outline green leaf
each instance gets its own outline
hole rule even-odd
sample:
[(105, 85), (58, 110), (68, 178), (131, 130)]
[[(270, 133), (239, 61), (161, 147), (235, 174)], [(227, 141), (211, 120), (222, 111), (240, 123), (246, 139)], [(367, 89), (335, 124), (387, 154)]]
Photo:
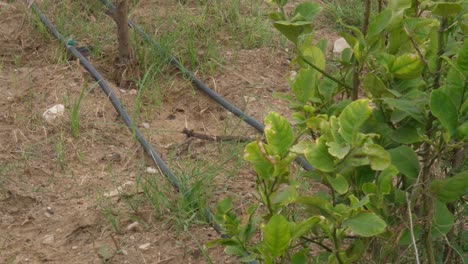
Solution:
[(342, 175), (338, 174), (334, 179), (332, 176), (327, 176), (327, 179), (331, 185), (333, 189), (339, 193), (340, 194), (344, 194), (348, 191), (349, 185), (347, 181)]
[(445, 204), (437, 200), (436, 199), (434, 206), (434, 210), (432, 222), (433, 224), (433, 238), (441, 237), (442, 236), (448, 233), (452, 228), (455, 222), (455, 218), (453, 214), (450, 212)]
[(328, 150), (329, 154), (333, 156), (339, 158), (337, 159), (342, 159), (349, 153), (350, 149), (350, 145), (347, 144), (341, 145), (335, 142), (328, 142), (325, 144), (329, 147)]
[(389, 0), (388, 2), (388, 6), (391, 10), (396, 11), (400, 11), (407, 10), (405, 9), (411, 8), (411, 0)]
[(440, 121), (442, 125), (447, 131), (450, 136), (452, 136), (456, 130), (457, 126), (458, 118), (457, 110), (450, 97), (445, 94), (442, 90), (438, 89), (432, 91), (430, 101), (430, 106), (432, 114)]
[(228, 246), (235, 246), (240, 245), (238, 241), (234, 239), (230, 238), (220, 238), (222, 239), (218, 239), (210, 241), (207, 243), (207, 247), (209, 248), (213, 247), (217, 245)]
[(397, 175), (399, 171), (396, 167), (392, 165), (380, 173), (377, 180), (377, 185), (379, 190), (381, 194), (388, 194), (391, 192), (392, 188), (392, 178)]
[(386, 225), (385, 221), (380, 218), (380, 217), (373, 213), (367, 212), (362, 212), (357, 215), (352, 217), (345, 220), (343, 224), (351, 229), (355, 233), (360, 236), (369, 237), (377, 235), (385, 231)]
[(290, 185), (292, 186), (289, 186), (278, 194), (273, 200), (273, 203), (278, 204), (282, 204), (280, 205), (285, 206), (289, 204), (294, 202), (298, 196), (295, 186)]
[(408, 54), (404, 54), (396, 58), (394, 62), (390, 71), (396, 77), (402, 79), (411, 79), (420, 76), (422, 68), (421, 61), (417, 54), (409, 53)]
[(308, 206), (308, 209), (312, 211), (313, 214), (319, 214), (325, 216), (326, 218), (330, 218), (334, 216), (335, 211), (332, 204), (327, 199), (317, 196), (309, 196), (305, 197), (300, 197), (296, 199), (296, 203), (302, 204)]
[(298, 21), (305, 20), (311, 22), (313, 21), (317, 14), (319, 14), (323, 8), (317, 3), (306, 2), (298, 5), (293, 12), (292, 17), (293, 15), (292, 21)]
[(303, 104), (307, 103), (311, 98), (315, 96), (316, 78), (317, 75), (315, 70), (308, 68), (302, 68), (297, 74), (293, 81), (291, 83), (291, 88), (297, 100)]
[(293, 230), (291, 231), (292, 235), (292, 240), (294, 240), (302, 236), (312, 229), (313, 226), (320, 221), (320, 217), (318, 216), (315, 216), (311, 217), (295, 224)]
[(413, 149), (412, 149), (407, 146), (400, 146), (393, 149), (387, 150), (390, 154), (392, 158), (392, 164), (395, 165), (399, 172), (408, 177), (414, 179), (416, 179), (419, 173), (420, 169), (420, 164), (417, 156)]
[(458, 138), (465, 141), (468, 140), (468, 122), (464, 122), (463, 124), (458, 127), (457, 132)]
[(390, 9), (386, 9), (373, 18), (370, 22), (368, 29), (368, 37), (371, 37), (379, 35), (386, 27), (389, 24), (391, 20), (392, 15), (392, 11)]
[(280, 215), (274, 215), (269, 221), (267, 225), (263, 229), (264, 242), (268, 250), (273, 257), (278, 257), (282, 256), (287, 249), (288, 249), (291, 238), (290, 230), (289, 227), (289, 223), (284, 216)]
[(301, 251), (296, 253), (291, 257), (291, 264), (307, 264), (308, 262), (308, 260), (305, 249)]
[(462, 10), (462, 6), (460, 3), (452, 2), (438, 2), (440, 3), (436, 3), (434, 8), (432, 11), (433, 14), (441, 16), (446, 17), (453, 15), (461, 11)]
[(439, 200), (446, 203), (454, 202), (455, 201), (468, 192), (468, 170), (459, 173), (452, 177), (444, 179), (437, 179), (432, 181), (430, 187), (431, 193)]
[[(458, 55), (457, 61), (456, 61), (458, 66), (462, 72), (465, 78), (467, 78), (468, 76), (468, 41), (464, 41), (463, 46), (460, 51)], [(468, 15), (466, 14), (464, 15), (468, 17)]]
[(393, 130), (391, 136), (392, 140), (398, 143), (407, 144), (411, 144), (419, 142), (423, 139), (418, 130), (422, 129), (422, 127), (411, 123), (409, 123), (402, 126), (395, 130)]
[[(302, 47), (300, 51), (302, 55), (306, 60), (322, 70), (325, 70), (326, 62), (325, 56), (321, 49), (315, 46), (307, 45), (309, 46)], [(317, 76), (321, 76), (321, 73), (320, 75)]]
[(340, 127), (339, 132), (343, 138), (346, 142), (351, 143), (356, 135), (369, 117), (370, 117), (372, 113), (372, 109), (370, 108), (368, 100), (364, 99), (360, 99), (353, 102), (345, 107), (339, 118)]
[(445, 86), (442, 88), (446, 95), (450, 97), (454, 105), (457, 110), (459, 109), (461, 105), (463, 100), (463, 96), (466, 88), (465, 81), (463, 74), (458, 71), (458, 70), (454, 68), (450, 68), (445, 82)]
[(273, 152), (268, 154), (278, 155), (283, 158), (288, 153), (290, 148), (294, 142), (294, 133), (290, 124), (286, 119), (275, 112), (270, 112), (265, 119), (265, 127), (264, 132), (269, 148), (269, 150)]
[(378, 98), (383, 96), (388, 97), (393, 97), (393, 95), (388, 91), (386, 86), (385, 85), (382, 80), (373, 73), (367, 73), (363, 81), (363, 85), (366, 92), (370, 93), (374, 98)]
[(274, 23), (274, 27), (280, 31), (284, 36), (295, 44), (297, 44), (298, 38), (301, 34), (303, 34), (310, 33), (312, 30), (312, 26), (311, 22), (305, 21), (290, 22), (286, 21), (277, 21), (275, 22)]
[(224, 253), (228, 255), (238, 256), (242, 256), (246, 253), (245, 252), (240, 245), (238, 246), (228, 246), (224, 249)]
[[(394, 122), (398, 122), (405, 118), (405, 117), (409, 115), (410, 116), (415, 120), (420, 123), (423, 124), (425, 123), (425, 118), (423, 113), (421, 109), (418, 108), (418, 106), (413, 100), (405, 99), (383, 98), (382, 100), (386, 103), (391, 107), (396, 109), (397, 110), (401, 111), (400, 113), (404, 116), (400, 118), (396, 118), (392, 116), (392, 121)], [(396, 110), (394, 113), (398, 113)]]
[(382, 146), (375, 144), (367, 144), (363, 147), (364, 151), (367, 155), (370, 163), (371, 168), (374, 170), (383, 170), (389, 167), (391, 163), (391, 159), (390, 155)]
[(334, 158), (328, 153), (328, 149), (324, 141), (320, 138), (316, 140), (316, 144), (311, 144), (307, 149), (305, 153), (305, 157), (309, 163), (317, 169), (324, 172), (331, 172), (335, 170), (334, 162)]
[(248, 219), (246, 224), (242, 226), (242, 227), (239, 234), (239, 238), (243, 243), (247, 243), (255, 234), (257, 223), (259, 221), (258, 218), (254, 217), (254, 213), (255, 213), (258, 207), (258, 205), (257, 204), (253, 204), (247, 209)]
[(246, 147), (244, 153), (244, 159), (251, 162), (251, 163), (254, 168), (254, 169), (260, 178), (267, 179), (271, 177), (273, 175), (274, 169), (273, 165), (270, 162), (263, 154), (260, 150), (258, 144), (258, 142), (250, 142)]

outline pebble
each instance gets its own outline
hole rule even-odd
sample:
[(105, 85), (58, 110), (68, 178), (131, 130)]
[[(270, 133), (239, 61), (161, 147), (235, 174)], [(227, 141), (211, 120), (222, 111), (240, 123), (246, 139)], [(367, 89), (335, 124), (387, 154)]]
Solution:
[(157, 172), (157, 170), (155, 168), (151, 167), (147, 167), (147, 168), (146, 172), (150, 174), (156, 174)]
[(129, 231), (134, 230), (139, 226), (139, 223), (138, 222), (134, 222), (130, 224), (125, 228)]
[(72, 250), (74, 250), (78, 249), (78, 246), (72, 246)]
[(54, 214), (54, 212), (52, 208), (51, 207), (47, 207), (46, 209), (49, 214)]
[(131, 89), (131, 91), (130, 89), (128, 93), (132, 95), (136, 95), (137, 94), (137, 90), (135, 89)]
[(150, 128), (150, 124), (148, 123), (142, 123), (142, 126), (147, 129)]
[(150, 248), (151, 244), (150, 243), (146, 243), (141, 245), (138, 247), (140, 250), (148, 250)]
[(46, 110), (43, 114), (44, 119), (49, 123), (58, 118), (63, 116), (65, 111), (65, 109), (64, 105), (60, 104), (57, 104)]
[(244, 95), (244, 100), (246, 103), (255, 102), (256, 100), (256, 98), (255, 97), (245, 96)]
[(50, 245), (54, 243), (55, 239), (56, 238), (52, 235), (47, 235), (43, 238), (42, 242), (43, 244)]

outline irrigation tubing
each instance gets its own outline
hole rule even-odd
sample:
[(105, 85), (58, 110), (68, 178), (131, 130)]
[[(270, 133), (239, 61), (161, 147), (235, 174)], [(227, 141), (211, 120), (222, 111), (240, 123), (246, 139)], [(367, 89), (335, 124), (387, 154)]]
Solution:
[[(116, 110), (122, 118), (129, 129), (133, 133), (144, 149), (152, 158), (154, 162), (160, 169), (163, 174), (177, 191), (180, 191), (181, 186), (179, 181), (160, 157), (154, 148), (148, 142), (141, 133), (138, 128), (136, 128), (131, 119), (116, 96), (115, 95), (103, 77), (92, 65), (73, 45), (69, 45), (66, 40), (42, 13), (38, 7), (33, 2), (30, 6), (33, 11), (38, 15), (41, 21), (48, 29), (52, 35), (65, 45), (68, 51), (79, 60), (81, 64), (92, 76), (100, 86)], [(223, 235), (222, 229), (218, 224), (214, 222), (214, 217), (212, 212), (208, 209), (205, 209), (205, 214), (209, 222), (216, 231), (221, 235)], [(189, 195), (189, 193), (184, 193), (184, 195)]]
[[(168, 51), (156, 41), (151, 38), (144, 30), (130, 19), (128, 19), (128, 25), (132, 28), (137, 31), (140, 36), (147, 42), (163, 53), (163, 56), (167, 56), (171, 64), (181, 72), (185, 78), (189, 79), (195, 85), (215, 101), (229, 111), (259, 131), (259, 132), (264, 133), (264, 126), (258, 121), (246, 114), (210, 88), (200, 80), (189, 70), (180, 63), (174, 56), (170, 55)], [(302, 166), (305, 170), (309, 171), (315, 169), (303, 158), (299, 156), (296, 160), (297, 163)], [(100, 0), (111, 12), (115, 12), (116, 8), (112, 3), (107, 0)]]

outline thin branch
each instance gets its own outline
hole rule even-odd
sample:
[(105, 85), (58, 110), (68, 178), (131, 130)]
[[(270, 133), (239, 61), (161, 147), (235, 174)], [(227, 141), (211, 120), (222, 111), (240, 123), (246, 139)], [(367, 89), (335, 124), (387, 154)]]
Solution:
[(406, 198), (408, 210), (408, 215), (409, 219), (410, 229), (411, 240), (414, 248), (416, 260), (416, 264), (420, 264), (418, 248), (417, 247), (416, 240), (414, 234), (413, 222), (411, 208), (411, 202), (409, 196), (409, 195), (406, 191)]
[[(421, 60), (425, 65), (428, 69), (429, 71), (429, 67), (428, 63), (424, 57), (417, 44), (413, 36), (409, 30), (406, 24), (407, 23), (403, 23), (403, 26), (405, 31), (411, 42), (413, 46), (417, 52)], [(429, 73), (432, 75), (432, 74), (430, 71)]]
[(305, 57), (299, 49), (298, 52), (298, 53), (304, 62), (322, 74), (327, 78), (344, 87), (349, 90), (352, 90), (353, 88), (345, 83), (341, 81), (330, 75), (315, 65), (306, 58)]
[(327, 251), (329, 252), (333, 252), (333, 250), (329, 247), (320, 242), (313, 239), (308, 238), (304, 236), (301, 236), (301, 238), (307, 241), (317, 245), (321, 247)]
[(210, 135), (194, 132), (193, 130), (189, 130), (185, 127), (182, 132), (184, 134), (189, 138), (196, 138), (209, 141), (219, 142), (226, 141), (247, 142), (254, 141), (254, 139), (248, 137), (236, 136), (229, 136), (225, 135), (217, 136)]

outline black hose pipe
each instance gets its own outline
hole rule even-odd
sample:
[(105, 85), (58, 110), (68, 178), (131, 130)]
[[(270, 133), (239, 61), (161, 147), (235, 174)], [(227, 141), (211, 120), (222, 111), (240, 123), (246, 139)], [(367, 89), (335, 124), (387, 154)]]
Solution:
[(144, 149), (152, 158), (155, 163), (161, 170), (171, 183), (175, 189), (179, 190), (180, 184), (178, 180), (166, 165), (159, 155), (154, 149), (146, 140), (139, 130), (132, 121), (127, 113), (123, 108), (122, 105), (100, 73), (96, 70), (82, 54), (73, 46), (68, 44), (67, 41), (56, 29), (42, 13), (38, 7), (33, 3), (31, 6), (32, 10), (38, 15), (41, 21), (53, 35), (56, 38), (63, 44), (72, 55), (78, 59), (83, 67), (87, 70), (100, 86), (116, 110), (122, 118), (129, 129), (133, 133)]
[[(238, 108), (225, 99), (220, 95), (211, 89), (200, 80), (190, 71), (186, 68), (173, 56), (169, 54), (169, 52), (156, 41), (151, 38), (144, 30), (130, 19), (128, 21), (128, 25), (139, 33), (144, 40), (155, 47), (155, 48), (163, 53), (163, 56), (167, 56), (170, 63), (175, 67), (182, 73), (185, 78), (190, 79), (192, 83), (223, 107), (259, 131), (259, 132), (264, 133), (264, 126), (258, 121), (243, 112)], [(309, 171), (314, 169), (304, 158), (299, 157), (294, 160), (306, 170)], [(112, 13), (117, 9), (112, 3), (107, 0), (100, 0)]]
[[(48, 29), (52, 34), (56, 38), (62, 43), (73, 56), (75, 56), (101, 87), (104, 92), (109, 99), (116, 110), (122, 118), (127, 126), (142, 146), (147, 154), (151, 156), (154, 162), (160, 169), (163, 174), (177, 191), (180, 191), (181, 186), (179, 181), (150, 144), (146, 140), (139, 130), (135, 126), (127, 113), (123, 108), (117, 97), (113, 94), (111, 89), (100, 73), (89, 62), (73, 45), (69, 45), (66, 40), (57, 30), (43, 14), (37, 6), (33, 3), (30, 7), (39, 17), (41, 21)], [(214, 222), (214, 218), (213, 213), (209, 210), (205, 208), (205, 215), (212, 226), (221, 235), (223, 235), (223, 230), (218, 224)], [(184, 193), (184, 195), (189, 196), (189, 192)]]

